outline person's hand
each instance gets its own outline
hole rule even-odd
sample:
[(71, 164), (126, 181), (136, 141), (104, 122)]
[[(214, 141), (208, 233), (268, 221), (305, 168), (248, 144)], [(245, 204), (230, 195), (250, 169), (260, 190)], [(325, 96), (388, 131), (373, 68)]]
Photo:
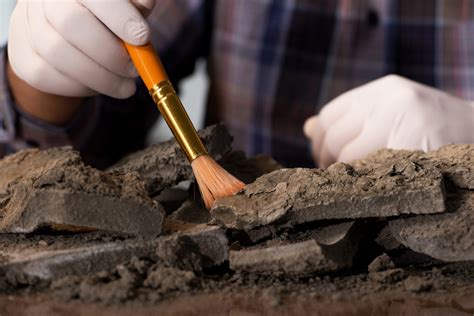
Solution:
[(127, 98), (135, 93), (136, 87), (134, 78), (138, 75), (120, 39), (135, 45), (141, 45), (147, 43), (150, 37), (150, 29), (139, 9), (152, 10), (155, 0), (80, 0), (19, 0), (11, 18), (8, 51), (9, 63), (16, 76), (37, 90), (50, 94), (71, 97), (82, 97), (100, 93), (117, 98)]
[(361, 158), (378, 149), (386, 148), (430, 151), (451, 143), (474, 143), (474, 102), (465, 101), (435, 89), (395, 75), (389, 75), (347, 92), (341, 95), (326, 105), (319, 114), (308, 119), (305, 124), (304, 131), (311, 142), (312, 150), (315, 161), (320, 167), (324, 168), (337, 161), (349, 162)]

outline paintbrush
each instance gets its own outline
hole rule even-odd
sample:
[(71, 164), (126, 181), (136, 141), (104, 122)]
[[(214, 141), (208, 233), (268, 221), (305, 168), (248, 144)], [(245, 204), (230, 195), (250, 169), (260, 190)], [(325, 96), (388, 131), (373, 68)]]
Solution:
[(217, 198), (235, 194), (244, 187), (244, 183), (236, 178), (216, 163), (214, 159), (209, 155), (197, 133), (169, 79), (157, 54), (151, 43), (143, 46), (135, 46), (125, 43), (128, 52), (140, 76), (148, 89), (151, 96), (191, 164), (193, 172), (197, 181), (206, 208), (210, 209)]

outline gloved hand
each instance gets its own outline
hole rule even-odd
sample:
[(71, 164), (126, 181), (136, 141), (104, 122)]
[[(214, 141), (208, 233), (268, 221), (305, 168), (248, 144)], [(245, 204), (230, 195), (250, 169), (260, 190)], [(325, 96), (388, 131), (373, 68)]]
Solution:
[(9, 62), (16, 75), (33, 87), (46, 93), (74, 97), (88, 96), (100, 93), (117, 98), (127, 98), (135, 93), (136, 85), (133, 78), (138, 75), (120, 39), (135, 45), (141, 45), (147, 43), (150, 37), (150, 29), (145, 19), (141, 14), (138, 8), (152, 10), (155, 0), (122, 0), (19, 0), (11, 17), (8, 50)]
[(305, 123), (304, 132), (311, 141), (313, 155), (316, 162), (322, 169), (337, 161), (347, 162), (364, 157), (377, 149), (385, 148), (419, 150), (429, 151), (451, 143), (474, 143), (474, 102), (466, 101), (447, 94), (443, 92), (396, 75), (389, 75), (347, 92), (334, 99), (323, 108), (319, 115), (309, 118)]

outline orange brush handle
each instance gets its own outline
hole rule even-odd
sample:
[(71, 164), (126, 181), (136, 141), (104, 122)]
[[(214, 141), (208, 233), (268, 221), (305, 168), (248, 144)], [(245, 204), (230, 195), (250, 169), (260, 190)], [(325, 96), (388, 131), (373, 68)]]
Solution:
[(153, 46), (149, 43), (143, 46), (135, 46), (124, 42), (126, 48), (140, 76), (149, 90), (153, 88), (157, 84), (168, 79), (166, 72)]
[(140, 76), (144, 82), (157, 106), (190, 162), (194, 160), (199, 156), (208, 154), (181, 102), (172, 85), (156, 52), (150, 43), (143, 46), (135, 46), (124, 43), (133, 62)]

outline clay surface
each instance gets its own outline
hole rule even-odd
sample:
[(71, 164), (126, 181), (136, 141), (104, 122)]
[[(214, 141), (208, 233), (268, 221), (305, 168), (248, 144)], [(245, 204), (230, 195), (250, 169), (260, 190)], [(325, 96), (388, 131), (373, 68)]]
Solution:
[(355, 171), (349, 164), (337, 163), (325, 170), (315, 169), (282, 169), (260, 177), (237, 195), (218, 199), (211, 210), (211, 216), (218, 222), (228, 227), (248, 230), (261, 225), (267, 225), (278, 221), (293, 225), (322, 219), (346, 219), (395, 216), (403, 214), (420, 214), (439, 213), (444, 211), (444, 189), (442, 176), (435, 167), (422, 167), (408, 160), (401, 160), (396, 163), (390, 163), (360, 172)]
[(363, 159), (352, 162), (353, 166), (357, 169), (373, 168), (377, 165), (384, 164), (397, 161), (401, 159), (407, 159), (424, 166), (433, 166), (439, 169), (445, 178), (449, 180), (455, 185), (461, 188), (470, 189), (474, 189), (474, 144), (466, 144), (464, 145), (448, 145), (437, 150), (425, 153), (421, 151), (395, 150), (389, 149), (383, 149), (376, 152)]
[(150, 236), (160, 234), (164, 217), (162, 206), (148, 197), (143, 182), (133, 173), (121, 174), (114, 172), (103, 172), (84, 165), (76, 152), (67, 147), (42, 151), (36, 150), (26, 150), (10, 156), (0, 161), (0, 232), (28, 233), (43, 227), (49, 227), (56, 230), (83, 231), (100, 230)]
[[(174, 138), (169, 141), (150, 146), (143, 150), (131, 154), (120, 161), (109, 169), (115, 171), (122, 173), (134, 172), (138, 173), (140, 179), (144, 181), (149, 195), (156, 195), (164, 189), (172, 186), (182, 181), (193, 179), (192, 169), (177, 141)], [(231, 148), (232, 139), (227, 130), (223, 125), (214, 125), (199, 131), (198, 133), (210, 155), (216, 160), (221, 158), (224, 154), (229, 152)]]
[(406, 246), (416, 251), (444, 261), (453, 261), (474, 260), (474, 191), (466, 190), (458, 190), (448, 195), (447, 206), (447, 212), (444, 214), (428, 215), (406, 218), (402, 218), (390, 221), (390, 229), (396, 239)]

